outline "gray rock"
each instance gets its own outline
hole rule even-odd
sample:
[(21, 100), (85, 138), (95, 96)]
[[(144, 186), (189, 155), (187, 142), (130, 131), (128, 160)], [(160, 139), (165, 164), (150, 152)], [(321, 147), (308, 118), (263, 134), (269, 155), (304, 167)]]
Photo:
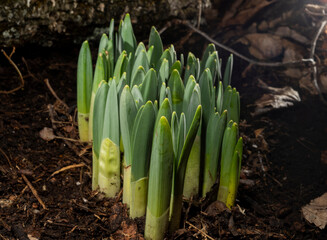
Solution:
[[(69, 1), (65, 0), (1, 0), (0, 5), (0, 45), (7, 47), (14, 46), (20, 46), (30, 43), (35, 43), (43, 46), (71, 42), (79, 43), (93, 35), (96, 28), (101, 28), (109, 26), (109, 22), (113, 18), (119, 21), (125, 13), (130, 12), (134, 27), (134, 31), (141, 34), (148, 33), (152, 25), (156, 25), (159, 28), (163, 26), (167, 20), (176, 17), (188, 19), (196, 19), (198, 10), (198, 1), (186, 0), (170, 1), (172, 0), (160, 0), (156, 1), (148, 0), (124, 0), (120, 1), (108, 0)], [(208, 7), (208, 0), (203, 0), (202, 8)]]

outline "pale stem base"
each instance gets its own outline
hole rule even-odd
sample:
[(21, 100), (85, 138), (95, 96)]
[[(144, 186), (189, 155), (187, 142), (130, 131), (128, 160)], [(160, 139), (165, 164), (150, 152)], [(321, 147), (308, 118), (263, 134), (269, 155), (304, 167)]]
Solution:
[(131, 175), (131, 167), (130, 165), (128, 166), (124, 166), (124, 172), (123, 177), (124, 175), (123, 184), (123, 203), (127, 205), (128, 208), (130, 205), (131, 185), (130, 187)]
[(98, 159), (95, 154), (93, 150), (92, 153), (92, 190), (95, 191), (98, 187), (99, 186), (98, 184), (99, 168), (99, 164)]
[(117, 145), (108, 138), (107, 138), (102, 141), (100, 150), (99, 163), (99, 173), (98, 182), (100, 191), (104, 192), (106, 196), (110, 198), (114, 197), (119, 192), (120, 188), (120, 153), (119, 146)]
[(169, 211), (169, 207), (160, 217), (153, 216), (149, 209), (147, 207), (146, 215), (145, 234), (144, 232), (145, 238), (147, 240), (160, 240), (164, 239), (164, 235), (167, 230), (168, 226)]
[(201, 145), (200, 136), (196, 136), (196, 137), (191, 150), (187, 164), (185, 175), (183, 193), (184, 197), (189, 199), (194, 196), (198, 194), (199, 190), (200, 172), (200, 166), (201, 158), (200, 151)]
[(82, 113), (78, 112), (78, 125), (80, 140), (82, 142), (88, 142), (89, 140), (89, 113)]
[(145, 215), (147, 203), (148, 182), (148, 178), (142, 178), (137, 181), (131, 182), (131, 193), (130, 212), (130, 217), (132, 218), (141, 217)]

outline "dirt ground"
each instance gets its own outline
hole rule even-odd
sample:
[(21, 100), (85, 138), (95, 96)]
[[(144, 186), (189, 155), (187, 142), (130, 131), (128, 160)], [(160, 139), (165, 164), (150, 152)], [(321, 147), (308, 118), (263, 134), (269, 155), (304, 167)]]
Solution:
[[(75, 117), (76, 101), (76, 65), (79, 46), (40, 48), (36, 46), (26, 46), (17, 50), (12, 59), (16, 63), (24, 78), (24, 88), (10, 94), (0, 94), (0, 239), (143, 239), (144, 219), (129, 220), (126, 207), (121, 203), (121, 194), (114, 199), (106, 199), (100, 193), (91, 191), (91, 148), (69, 139), (78, 139)], [(291, 107), (270, 111), (264, 114), (253, 116), (254, 103), (265, 91), (257, 86), (259, 78), (272, 86), (281, 87), (287, 85), (297, 86), (297, 82), (291, 82), (284, 78), (276, 78), (279, 69), (252, 67), (244, 78), (240, 75), (248, 64), (235, 60), (233, 82), (241, 94), (241, 117), (240, 132), (245, 142), (241, 184), (238, 192), (237, 205), (232, 211), (227, 211), (217, 202), (212, 204), (217, 192), (217, 185), (204, 200), (195, 199), (184, 203), (184, 227), (172, 235), (167, 235), (167, 239), (327, 239), (327, 232), (307, 223), (301, 213), (301, 207), (327, 191), (327, 165), (322, 162), (327, 151), (327, 110), (317, 96), (307, 94), (301, 97), (302, 101)], [(18, 74), (1, 53), (0, 60), (0, 90), (11, 90), (19, 85)], [(62, 137), (46, 142), (38, 133), (45, 127), (52, 128), (55, 135)], [(44, 79), (48, 79), (53, 90), (66, 106), (55, 99)], [(91, 43), (94, 51), (97, 45)], [(192, 40), (187, 47), (192, 48)], [(12, 49), (4, 49), (9, 53)]]

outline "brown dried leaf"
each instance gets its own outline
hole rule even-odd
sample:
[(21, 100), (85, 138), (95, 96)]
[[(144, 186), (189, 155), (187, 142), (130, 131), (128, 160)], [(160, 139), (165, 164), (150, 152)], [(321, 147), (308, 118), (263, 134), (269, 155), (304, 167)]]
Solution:
[(219, 201), (216, 201), (214, 202), (208, 206), (208, 207), (205, 212), (208, 216), (216, 216), (216, 215), (225, 211), (230, 211), (223, 202)]
[(241, 0), (236, 0), (238, 1), (234, 1), (228, 12), (225, 14), (221, 24), (224, 27), (232, 25), (236, 25), (243, 24), (246, 22), (263, 8), (275, 2), (275, 0), (271, 1), (267, 1), (257, 0), (253, 1), (245, 2)]
[(327, 164), (327, 150), (323, 151), (321, 153), (321, 161), (323, 164)]
[(255, 101), (256, 108), (254, 113), (251, 114), (254, 115), (258, 115), (269, 111), (273, 109), (283, 108), (286, 107), (293, 106), (294, 102), (298, 102), (302, 100), (301, 99), (298, 92), (296, 91), (292, 88), (288, 86), (283, 88), (277, 88), (269, 86), (261, 80), (259, 78), (258, 82), (259, 80), (258, 86), (269, 91), (270, 93), (265, 94), (259, 99)]
[(64, 130), (68, 133), (70, 133), (73, 129), (74, 131), (74, 127), (70, 125), (63, 127)]
[(259, 128), (261, 129), (256, 129), (254, 132), (256, 139), (260, 134), (261, 136), (262, 131), (263, 133), (264, 128)]
[(56, 137), (53, 132), (53, 129), (52, 128), (44, 127), (39, 133), (40, 137), (44, 140), (46, 141), (50, 141), (56, 138)]
[(248, 34), (243, 38), (245, 38), (250, 42), (250, 46), (249, 49), (250, 54), (259, 59), (264, 60), (274, 58), (282, 54), (283, 50), (283, 47), (282, 42), (280, 37), (270, 34), (254, 33), (252, 34)]
[(118, 230), (114, 235), (114, 239), (122, 239), (126, 240), (133, 239), (143, 239), (138, 232), (137, 225), (134, 223), (129, 224), (124, 221), (121, 224), (122, 230)]
[(307, 76), (302, 77), (299, 82), (300, 89), (301, 88), (307, 90), (310, 94), (315, 95), (319, 94), (318, 93), (318, 92), (313, 83), (311, 79), (311, 75), (307, 75)]
[(324, 93), (327, 93), (327, 72), (322, 72), (324, 73), (320, 74), (318, 81), (319, 81), (320, 90)]
[(313, 223), (318, 227), (323, 230), (327, 224), (327, 193), (324, 193), (323, 195), (313, 200), (308, 204), (303, 207), (302, 208), (302, 212), (304, 217), (308, 222)]

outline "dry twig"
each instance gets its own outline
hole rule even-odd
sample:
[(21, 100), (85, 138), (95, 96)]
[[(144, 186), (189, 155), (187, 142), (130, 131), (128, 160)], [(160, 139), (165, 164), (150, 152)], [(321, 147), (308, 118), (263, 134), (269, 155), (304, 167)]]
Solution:
[[(88, 164), (92, 163), (91, 162), (89, 159), (84, 156), (80, 156), (80, 152), (76, 146), (76, 145), (73, 144), (65, 139), (63, 139), (67, 146), (73, 150), (77, 156), (81, 157), (82, 160)], [(50, 119), (52, 123), (52, 127), (53, 129), (57, 129), (56, 125), (54, 123), (54, 119), (55, 111), (53, 107), (53, 105), (49, 104), (48, 103), (48, 107)], [(65, 137), (59, 132), (57, 132), (57, 135), (60, 137)], [(90, 171), (92, 169), (87, 165), (87, 167)]]
[(2, 225), (7, 231), (11, 231), (11, 227), (1, 218), (0, 217), (0, 221)]
[(59, 98), (56, 93), (51, 86), (49, 82), (49, 79), (44, 79), (44, 81), (46, 84), (48, 88), (52, 94), (56, 99), (61, 104), (67, 109), (69, 109), (69, 108), (66, 103)]
[(118, 202), (120, 199), (122, 195), (123, 189), (121, 189), (116, 198), (115, 203), (119, 203)]
[(13, 49), (10, 55), (8, 56), (6, 52), (2, 49), (1, 50), (1, 51), (3, 54), (8, 60), (13, 67), (14, 67), (18, 74), (20, 79), (20, 85), (17, 87), (11, 90), (7, 91), (0, 91), (0, 95), (1, 93), (4, 94), (10, 94), (24, 87), (24, 80), (22, 75), (16, 64), (15, 64), (11, 58), (15, 51), (15, 47), (13, 47)]
[(31, 190), (33, 194), (37, 199), (38, 201), (41, 205), (43, 209), (48, 210), (46, 207), (46, 206), (42, 200), (38, 195), (38, 194), (36, 190), (24, 174), (21, 174), (22, 177), (27, 184), (28, 186)]
[(218, 42), (202, 31), (198, 29), (191, 24), (187, 21), (176, 21), (188, 27), (193, 31), (197, 33), (213, 43), (219, 47), (225, 50), (230, 52), (236, 56), (252, 64), (260, 66), (272, 67), (276, 67), (289, 66), (303, 64), (308, 64), (312, 67), (313, 73), (313, 83), (318, 92), (320, 98), (323, 103), (327, 106), (327, 102), (323, 96), (317, 81), (317, 65), (314, 57), (316, 46), (317, 41), (322, 31), (326, 25), (327, 21), (323, 20), (311, 44), (310, 57), (305, 59), (301, 59), (293, 61), (283, 62), (270, 62), (258, 61), (247, 57), (241, 54), (233, 49)]
[(5, 238), (1, 233), (0, 235), (1, 239), (5, 240), (9, 240), (6, 238)]
[(202, 10), (202, 0), (198, 0), (198, 5), (199, 3), (198, 8), (199, 8), (198, 12), (197, 27), (199, 30), (201, 22)]
[(56, 171), (49, 176), (48, 179), (52, 178), (54, 175), (58, 174), (67, 170), (73, 169), (76, 168), (83, 167), (86, 165), (83, 163), (79, 163), (81, 164), (75, 164), (64, 167), (59, 170)]
[(211, 240), (214, 240), (214, 238), (213, 238), (206, 233), (202, 230), (198, 228), (192, 224), (188, 221), (186, 221), (186, 223), (199, 232), (205, 237)]
[(13, 169), (13, 167), (9, 158), (4, 151), (0, 148), (0, 152), (1, 152), (8, 162), (10, 166), (11, 169)]
[(74, 142), (81, 142), (79, 140), (71, 138), (68, 138), (60, 136), (55, 136), (55, 139), (60, 139), (69, 141)]
[[(320, 27), (317, 32), (313, 40), (311, 45), (310, 58), (314, 60), (314, 58), (316, 46), (317, 41), (321, 33), (325, 27), (327, 23), (327, 22), (325, 19), (323, 22), (322, 20)], [(318, 92), (320, 98), (322, 102), (326, 105), (327, 105), (327, 102), (323, 96), (319, 86), (318, 84), (317, 77), (317, 68), (316, 64), (314, 64), (312, 65), (313, 79), (313, 83), (315, 87)]]
[(313, 65), (315, 64), (315, 62), (312, 58), (306, 59), (302, 59), (294, 61), (282, 62), (270, 62), (258, 61), (247, 57), (241, 54), (235, 50), (215, 40), (205, 33), (195, 27), (187, 21), (177, 21), (184, 25), (188, 27), (192, 30), (208, 40), (209, 41), (221, 48), (248, 62), (252, 64), (260, 66), (275, 67), (280, 67), (284, 66), (295, 65), (303, 63), (307, 63)]

